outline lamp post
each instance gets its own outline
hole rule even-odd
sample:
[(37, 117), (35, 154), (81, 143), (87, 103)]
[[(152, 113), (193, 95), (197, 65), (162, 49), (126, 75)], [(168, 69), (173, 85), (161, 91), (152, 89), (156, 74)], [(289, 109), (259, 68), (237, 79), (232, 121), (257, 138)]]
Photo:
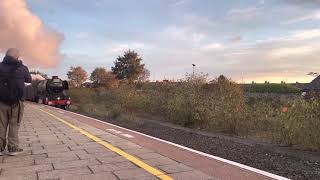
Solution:
[(197, 65), (193, 64), (192, 63), (193, 69), (193, 78), (194, 76), (195, 66)]

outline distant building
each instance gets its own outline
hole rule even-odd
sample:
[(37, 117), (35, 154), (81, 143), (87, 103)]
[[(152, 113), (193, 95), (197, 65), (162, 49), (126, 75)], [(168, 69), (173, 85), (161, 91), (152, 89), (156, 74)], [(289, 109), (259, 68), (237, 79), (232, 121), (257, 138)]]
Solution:
[(300, 89), (302, 90), (300, 91), (306, 92), (308, 94), (319, 94), (320, 96), (319, 92), (320, 94), (320, 76), (317, 77), (309, 83), (296, 83), (296, 85), (295, 86), (299, 88)]
[(316, 91), (320, 91), (320, 76), (317, 77), (308, 85), (310, 90)]
[(319, 76), (314, 79), (314, 80), (309, 83), (304, 85), (303, 88), (299, 88), (303, 90), (303, 95), (306, 99), (315, 98), (320, 98), (320, 76)]

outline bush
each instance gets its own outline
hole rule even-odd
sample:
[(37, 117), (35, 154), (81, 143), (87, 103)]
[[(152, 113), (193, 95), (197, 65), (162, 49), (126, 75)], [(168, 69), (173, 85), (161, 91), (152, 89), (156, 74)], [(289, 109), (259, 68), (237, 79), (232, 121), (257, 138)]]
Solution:
[(230, 80), (229, 80), (223, 76), (221, 76), (215, 80), (207, 87), (209, 91), (205, 93), (210, 95), (207, 99), (208, 109), (209, 116), (210, 128), (216, 128), (214, 127), (221, 128), (222, 132), (233, 134), (247, 134), (247, 130), (248, 131), (246, 118), (247, 114), (247, 107), (245, 103), (245, 100), (242, 88), (238, 85)]
[[(210, 131), (227, 133), (233, 135), (248, 136), (265, 140), (268, 142), (282, 143), (290, 145), (297, 145), (305, 149), (320, 150), (320, 105), (319, 100), (314, 99), (306, 100), (293, 96), (285, 98), (264, 97), (246, 97), (241, 86), (222, 76), (207, 84), (203, 81), (198, 79), (195, 83), (192, 78), (179, 82), (174, 83), (170, 82), (160, 83), (145, 83), (134, 85), (123, 84), (116, 89), (107, 89), (103, 88), (95, 89), (87, 89), (83, 88), (75, 89), (70, 89), (69, 93), (73, 102), (72, 110), (100, 117), (107, 117), (116, 119), (123, 114), (132, 116), (136, 114), (147, 114), (159, 116), (174, 123), (187, 127), (199, 129), (205, 129)], [(283, 113), (282, 108), (286, 106), (290, 110)]]
[(289, 105), (289, 109), (287, 113), (283, 113), (281, 116), (280, 126), (279, 127), (276, 134), (277, 135), (276, 140), (279, 142), (291, 145), (299, 145), (305, 148), (312, 150), (320, 150), (320, 130), (319, 132), (320, 126), (320, 102), (316, 100), (308, 101), (302, 100), (298, 100)]
[(255, 93), (271, 93), (284, 94), (288, 94), (292, 93), (294, 94), (301, 93), (301, 90), (298, 88), (292, 85), (288, 84), (253, 84), (251, 85), (246, 85), (245, 90), (246, 92)]
[(68, 92), (68, 93), (71, 98), (73, 104), (75, 105), (79, 105), (90, 102), (94, 102), (96, 98), (96, 91), (94, 89), (86, 88), (71, 88)]
[(246, 107), (243, 92), (240, 86), (230, 80), (219, 77), (210, 84), (193, 83), (192, 81), (183, 82), (171, 87), (170, 88), (167, 98), (167, 118), (173, 122), (189, 127), (208, 129), (212, 129), (232, 134), (241, 134), (246, 131), (243, 125), (246, 115), (245, 111)]

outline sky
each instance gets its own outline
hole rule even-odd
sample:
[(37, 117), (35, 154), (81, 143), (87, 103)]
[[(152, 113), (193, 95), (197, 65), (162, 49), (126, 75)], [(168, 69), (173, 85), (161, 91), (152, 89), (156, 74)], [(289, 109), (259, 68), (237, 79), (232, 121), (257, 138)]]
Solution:
[[(315, 77), (307, 76), (308, 72), (320, 72), (320, 0), (235, 0), (229, 1), (219, 0), (92, 0), (2, 0), (13, 2), (13, 1), (26, 2), (24, 10), (29, 11), (30, 17), (23, 21), (31, 23), (40, 21), (39, 25), (30, 29), (40, 28), (24, 40), (32, 42), (35, 52), (26, 50), (26, 54), (42, 53), (45, 58), (39, 61), (39, 56), (25, 56), (24, 62), (32, 69), (38, 69), (52, 75), (58, 75), (66, 79), (66, 73), (71, 66), (82, 66), (89, 74), (96, 67), (105, 67), (110, 70), (116, 58), (128, 49), (136, 50), (141, 56), (146, 66), (151, 72), (150, 80), (160, 80), (164, 79), (175, 80), (183, 78), (186, 73), (192, 73), (192, 64), (196, 64), (196, 72), (208, 73), (211, 79), (223, 74), (239, 82), (263, 81), (278, 82), (282, 81), (293, 82), (308, 82)], [(15, 17), (19, 17), (14, 8), (11, 13)], [(20, 31), (25, 31), (20, 26)], [(0, 47), (2, 53), (4, 49)]]

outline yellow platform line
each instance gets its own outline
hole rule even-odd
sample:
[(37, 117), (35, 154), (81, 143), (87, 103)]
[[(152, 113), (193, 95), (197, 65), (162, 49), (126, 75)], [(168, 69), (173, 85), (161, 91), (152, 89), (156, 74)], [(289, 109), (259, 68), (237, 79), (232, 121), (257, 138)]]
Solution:
[(162, 180), (174, 180), (173, 178), (167, 175), (163, 172), (145, 163), (138, 158), (129, 154), (122, 150), (104, 141), (98, 137), (94, 135), (89, 132), (82, 129), (55, 115), (49, 112), (42, 109), (38, 109), (41, 111), (53, 117), (59, 121), (78, 131), (89, 138), (101, 145), (118, 154), (135, 164), (148, 172), (153, 175), (157, 177)]

